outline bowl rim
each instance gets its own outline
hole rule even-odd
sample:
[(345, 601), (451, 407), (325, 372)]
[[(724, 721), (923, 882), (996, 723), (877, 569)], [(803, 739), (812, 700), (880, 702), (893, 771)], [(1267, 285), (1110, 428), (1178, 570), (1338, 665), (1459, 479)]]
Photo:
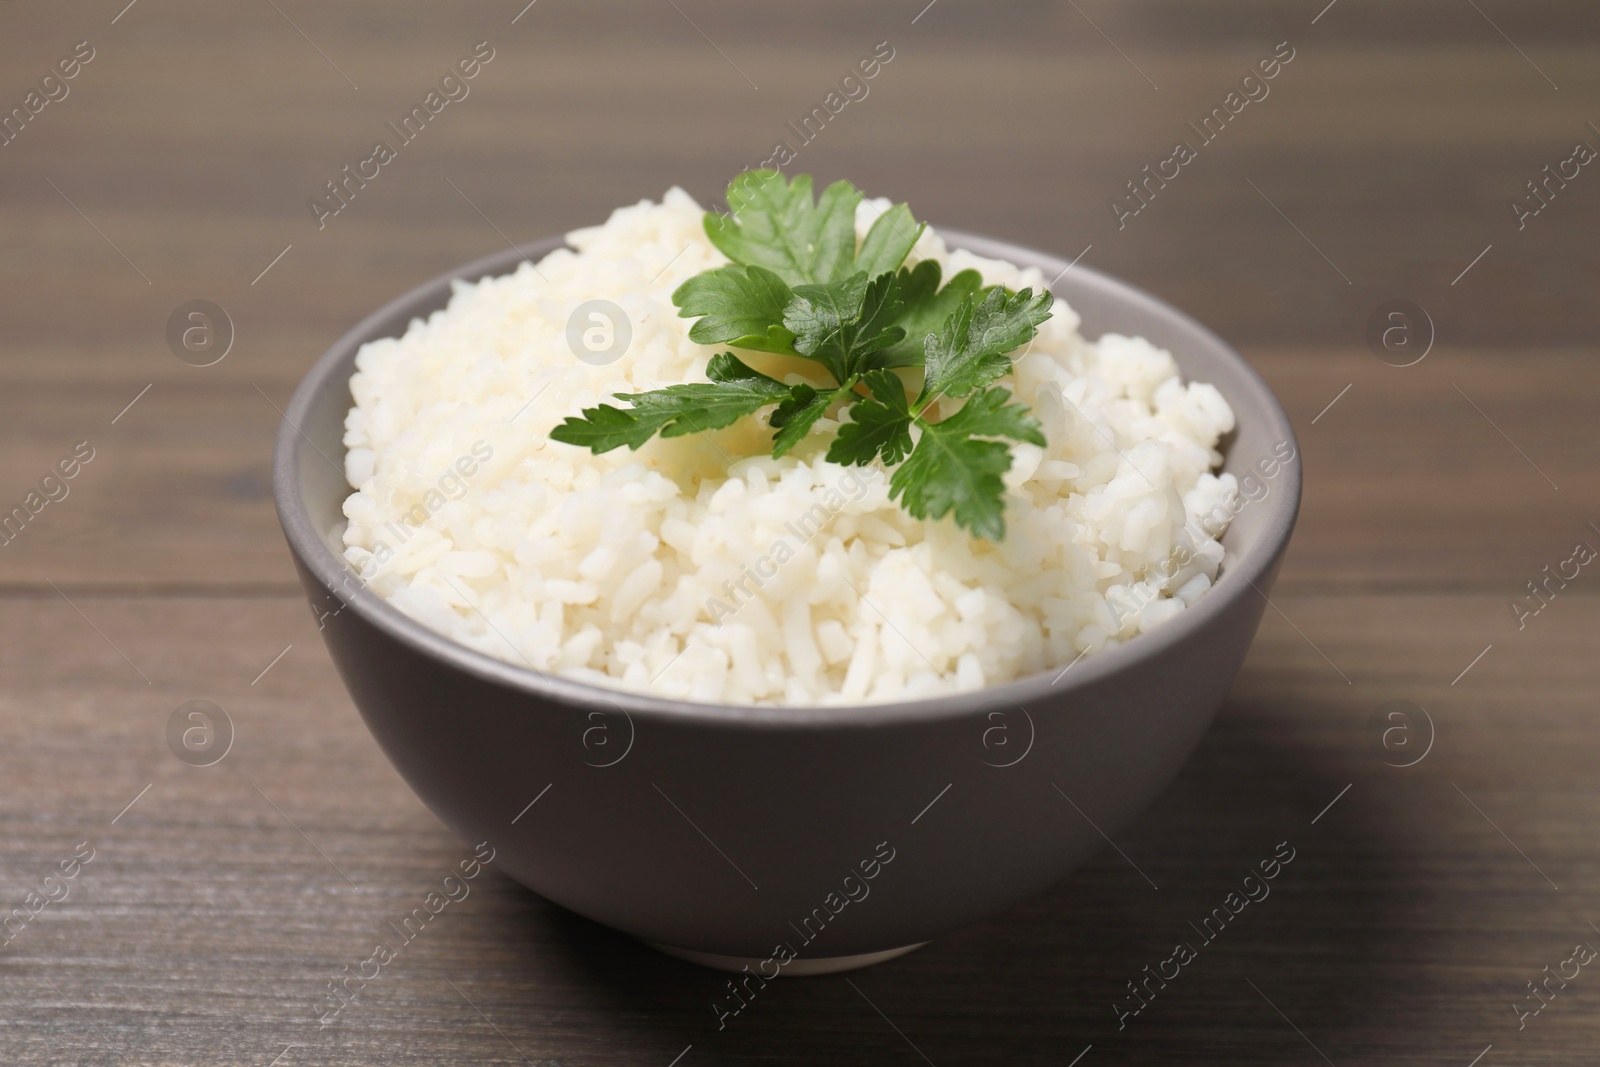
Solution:
[(1303, 479), (1300, 447), (1287, 414), (1263, 379), (1230, 344), (1178, 308), (1127, 282), (1030, 247), (956, 230), (937, 230), (949, 248), (1059, 270), (1052, 287), (1070, 270), (1078, 280), (1142, 311), (1167, 320), (1215, 347), (1234, 366), (1240, 386), (1269, 421), (1269, 437), (1293, 445), (1295, 461), (1284, 465), (1285, 481), (1260, 504), (1266, 509), (1260, 536), (1230, 561), (1215, 584), (1181, 614), (1155, 629), (1062, 668), (1055, 667), (974, 691), (888, 702), (827, 705), (750, 705), (682, 700), (634, 690), (604, 686), (500, 659), (459, 643), (406, 615), (361, 582), (352, 567), (325, 543), (300, 497), (297, 470), (301, 442), (316, 447), (299, 428), (315, 400), (328, 388), (348, 389), (349, 376), (338, 376), (342, 366), (365, 342), (392, 335), (380, 328), (401, 313), (417, 318), (443, 306), (454, 282), (501, 274), (567, 245), (564, 236), (550, 237), (479, 257), (429, 279), (370, 313), (333, 343), (302, 378), (280, 420), (273, 453), (273, 492), (277, 512), (292, 554), (331, 592), (356, 579), (356, 588), (332, 593), (364, 621), (413, 651), (487, 682), (579, 710), (622, 711), (626, 716), (751, 728), (878, 727), (955, 719), (988, 709), (1052, 702), (1141, 664), (1203, 630), (1243, 596), (1258, 595), (1271, 604), (1261, 586), (1286, 547), (1298, 515)]

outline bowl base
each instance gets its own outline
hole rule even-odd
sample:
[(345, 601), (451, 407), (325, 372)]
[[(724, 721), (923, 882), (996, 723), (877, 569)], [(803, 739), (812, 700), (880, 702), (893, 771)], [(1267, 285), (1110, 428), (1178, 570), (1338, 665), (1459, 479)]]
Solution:
[[(922, 942), (875, 952), (835, 957), (796, 958), (781, 966), (778, 976), (803, 977), (839, 973), (869, 967), (901, 957), (928, 943)], [(747, 968), (756, 971), (762, 963), (771, 962), (769, 958), (749, 958), (710, 953), (647, 941), (649, 946), (669, 956), (706, 967), (738, 974)]]

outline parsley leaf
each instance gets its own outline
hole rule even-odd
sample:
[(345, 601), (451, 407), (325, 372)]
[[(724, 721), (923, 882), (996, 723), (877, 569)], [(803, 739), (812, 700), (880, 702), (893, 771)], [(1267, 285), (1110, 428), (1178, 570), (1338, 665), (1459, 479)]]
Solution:
[(783, 326), (783, 315), (793, 296), (789, 286), (774, 273), (760, 266), (731, 265), (701, 273), (685, 281), (672, 295), (673, 302), (680, 308), (680, 317), (700, 317), (689, 331), (690, 339), (701, 344), (729, 344), (744, 348), (779, 353), (792, 353), (794, 334)]
[(1047, 444), (1038, 421), (1029, 415), (1026, 405), (1007, 403), (1013, 398), (1009, 391), (1000, 387), (992, 387), (973, 395), (961, 409), (938, 423), (932, 424), (945, 433), (984, 437), (1005, 437), (1043, 447)]
[(874, 356), (873, 365), (879, 367), (906, 367), (923, 365), (925, 357), (925, 341), (930, 334), (936, 333), (967, 297), (982, 292), (982, 279), (976, 270), (969, 269), (956, 273), (940, 290), (941, 268), (936, 260), (924, 260), (912, 268), (902, 268), (897, 278), (904, 309), (899, 323), (906, 331), (906, 338)]
[(891, 466), (901, 461), (912, 448), (910, 429), (913, 417), (909, 407), (904, 385), (890, 370), (873, 370), (864, 375), (862, 379), (872, 393), (873, 399), (859, 398), (850, 409), (852, 421), (842, 424), (826, 456), (829, 461), (847, 465), (866, 465), (881, 454), (885, 464)]
[(869, 281), (864, 273), (857, 273), (835, 284), (798, 286), (784, 315), (783, 324), (794, 334), (793, 351), (825, 365), (839, 383), (856, 375), (871, 354), (904, 339), (904, 329), (892, 324), (902, 310), (895, 276), (891, 271)]
[(621, 446), (638, 449), (658, 432), (665, 438), (726, 427), (743, 417), (790, 396), (790, 387), (749, 367), (731, 353), (721, 353), (713, 357), (706, 370), (711, 382), (680, 384), (639, 394), (615, 394), (632, 405), (628, 410), (605, 405), (583, 410), (583, 418), (570, 417), (551, 431), (551, 440), (590, 448), (597, 455)]
[(924, 386), (916, 401), (919, 412), (941, 394), (961, 398), (995, 381), (1011, 369), (1009, 353), (1034, 338), (1038, 325), (1048, 318), (1053, 296), (1046, 290), (1035, 297), (1029, 288), (1013, 295), (996, 286), (980, 304), (969, 295), (946, 321), (941, 329), (926, 341)]
[[(833, 382), (782, 383), (723, 351), (708, 361), (706, 381), (617, 396), (629, 406), (599, 405), (566, 420), (549, 434), (551, 439), (602, 453), (624, 446), (637, 450), (657, 434), (666, 437), (722, 428), (771, 406), (772, 454), (779, 458), (799, 446), (836, 404), (848, 411), (825, 455), (830, 462), (859, 466), (879, 461), (891, 468), (890, 495), (917, 518), (936, 520), (948, 516), (977, 536), (999, 541), (1004, 535), (1005, 475), (1012, 463), (1007, 439), (1045, 445), (1038, 423), (995, 382), (1011, 369), (1011, 353), (1032, 339), (1050, 313), (1051, 295), (984, 286), (977, 270), (963, 270), (944, 282), (938, 261), (901, 266), (924, 229), (902, 203), (883, 212), (856, 246), (855, 214), (863, 197), (848, 181), (831, 184), (815, 201), (809, 176), (787, 181), (775, 171), (741, 173), (727, 188), (734, 215), (706, 215), (707, 237), (733, 262), (686, 280), (672, 295), (681, 317), (695, 319), (688, 336), (696, 343), (758, 350), (810, 360), (825, 370)], [(893, 368), (923, 366), (923, 384), (914, 402)], [(937, 423), (924, 417), (938, 398), (966, 399), (960, 409)]]
[(736, 264), (767, 268), (791, 286), (837, 282), (860, 270), (870, 277), (897, 270), (925, 228), (915, 222), (906, 204), (894, 205), (875, 220), (857, 251), (854, 216), (863, 196), (848, 180), (830, 184), (814, 203), (812, 179), (801, 174), (788, 183), (778, 171), (762, 170), (742, 173), (727, 186), (730, 215), (707, 214), (704, 227), (712, 243)]
[(672, 413), (664, 409), (653, 410), (648, 418), (642, 417), (642, 409), (623, 409), (608, 405), (584, 409), (581, 417), (569, 417), (550, 431), (551, 440), (591, 449), (597, 455), (625, 446), (636, 451), (648, 442), (672, 417)]
[(819, 204), (813, 202), (811, 177), (802, 174), (789, 183), (776, 171), (746, 171), (735, 178), (726, 191), (732, 215), (707, 214), (704, 230), (714, 245), (736, 263), (766, 267), (791, 285), (827, 283), (849, 273), (856, 249), (854, 217), (861, 195), (849, 182), (836, 182), (823, 191)]
[(1046, 443), (1037, 421), (1028, 416), (1024, 405), (1007, 403), (1012, 394), (1001, 388), (990, 388), (971, 397), (960, 411), (938, 423), (921, 422), (921, 435), (909, 457), (896, 468), (890, 482), (890, 497), (899, 500), (912, 516), (938, 520), (953, 511), (955, 523), (990, 541), (1001, 541), (1005, 536), (1003, 476), (1011, 467), (1010, 447), (1001, 441), (979, 439), (985, 437), (1004, 436), (1042, 446)]
[(892, 206), (875, 220), (863, 239), (854, 259), (854, 269), (864, 271), (870, 278), (899, 268), (926, 227), (915, 221), (907, 205), (902, 203)]
[(768, 422), (779, 431), (774, 436), (773, 457), (780, 457), (790, 451), (806, 437), (817, 420), (821, 418), (832, 404), (839, 400), (854, 396), (851, 388), (853, 379), (840, 388), (820, 391), (808, 384), (798, 384), (790, 387), (790, 396), (780, 403)]

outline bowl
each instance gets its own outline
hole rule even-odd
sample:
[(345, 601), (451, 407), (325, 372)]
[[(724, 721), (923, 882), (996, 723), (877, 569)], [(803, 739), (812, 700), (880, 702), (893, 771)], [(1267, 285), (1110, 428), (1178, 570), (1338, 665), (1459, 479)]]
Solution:
[(451, 281), (499, 274), (562, 245), (559, 237), (476, 260), (420, 286), (367, 317), (330, 348), (298, 386), (276, 438), (273, 487), (280, 521), (330, 654), (373, 736), (406, 781), (442, 821), (469, 843), (487, 842), (502, 871), (563, 907), (685, 959), (767, 977), (843, 970), (888, 959), (1038, 894), (1104, 847), (1163, 791), (1194, 749), (1229, 690), (1257, 629), (1297, 515), (1302, 477), (1290, 421), (1267, 387), (1230, 346), (1178, 310), (1122, 282), (1044, 253), (982, 237), (944, 231), (949, 246), (1042, 269), (1053, 292), (1080, 313), (1086, 337), (1111, 332), (1143, 336), (1172, 352), (1186, 378), (1214, 383), (1234, 408), (1239, 426), (1224, 442), (1225, 469), (1255, 484), (1223, 539), (1226, 555), (1219, 581), (1192, 606), (1154, 631), (1066, 666), (973, 693), (902, 702), (840, 707), (750, 707), (687, 702), (604, 688), (518, 666), (464, 647), (414, 621), (366, 588), (340, 555), (344, 497), (342, 435), (356, 350), (447, 304)]

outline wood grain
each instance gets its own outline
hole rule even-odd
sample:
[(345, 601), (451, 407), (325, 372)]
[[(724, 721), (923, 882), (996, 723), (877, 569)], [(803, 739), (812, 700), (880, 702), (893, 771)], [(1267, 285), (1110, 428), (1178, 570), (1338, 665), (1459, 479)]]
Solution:
[[(1600, 811), (1592, 775), (1600, 744), (1585, 715), (1598, 674), (1590, 650), (1600, 599), (1564, 600), (1449, 684), (1494, 634), (1462, 623), (1498, 612), (1500, 598), (1474, 593), (1280, 594), (1232, 699), (1181, 780), (1117, 844), (1051, 893), (852, 980), (934, 1063), (1063, 1063), (1089, 1043), (1102, 1063), (1309, 1062), (1301, 1040), (1248, 985), (1252, 981), (1336, 1062), (1464, 1063), (1490, 1042), (1530, 1063), (1570, 1063), (1599, 1038), (1594, 992), (1578, 980), (1520, 1035), (1510, 1005), (1527, 981), (1585, 939), (1600, 866), (1585, 842)], [(914, 1052), (841, 977), (779, 983), (720, 1033), (708, 1005), (721, 982), (554, 908), (491, 872), (329, 1028), (320, 1030), (313, 1012), (325, 981), (365, 957), (384, 920), (408, 912), (448, 866), (471, 852), (435, 823), (385, 762), (349, 705), (301, 605), (282, 599), (80, 597), (76, 602), (12, 600), (0, 623), (7, 686), (0, 721), (0, 771), (9, 785), (0, 823), (5, 892), (18, 898), (82, 839), (98, 849), (67, 900), (48, 909), (6, 947), (0, 985), (9, 1008), (0, 1035), (10, 1062), (113, 1062), (113, 1044), (136, 1063), (264, 1064), (293, 1042), (286, 1064), (520, 1062), (506, 1038), (536, 1063), (665, 1063), (690, 1043), (696, 1062), (917, 1062)], [(1212, 908), (1283, 840), (1297, 851), (1267, 899), (1251, 907), (1123, 1032), (1110, 1004)], [(169, 709), (199, 695), (223, 705), (237, 728), (236, 748), (214, 768), (184, 767), (164, 747)], [(1393, 698), (1427, 707), (1437, 730), (1432, 752), (1409, 770), (1379, 764), (1367, 733), (1371, 710)], [(294, 648), (252, 687), (251, 679), (289, 643)], [(114, 827), (109, 820), (150, 785)], [(451, 982), (501, 1029), (488, 1026)]]
[[(1521, 1031), (1512, 1005), (1579, 940), (1597, 944), (1595, 654), (1600, 588), (1578, 580), (1521, 630), (1509, 604), (1580, 538), (1599, 545), (1594, 307), (1600, 178), (1585, 170), (1519, 231), (1508, 203), (1580, 138), (1600, 145), (1599, 11), (1582, 4), (1274, 2), (787, 4), (510, 2), (210, 5), (191, 0), (0, 6), (0, 104), (8, 108), (79, 39), (97, 56), (0, 156), (0, 507), (9, 508), (78, 440), (97, 450), (81, 476), (0, 554), (0, 912), (18, 906), (84, 840), (96, 850), (70, 888), (0, 948), (0, 1061), (9, 1064), (545, 1064), (864, 1063), (1446, 1063), (1583, 1063), (1600, 1040), (1600, 979), (1583, 972)], [(1175, 301), (1241, 347), (1294, 417), (1308, 477), (1300, 525), (1262, 634), (1216, 727), (1170, 792), (1107, 852), (1046, 895), (875, 971), (774, 985), (721, 1032), (708, 1005), (722, 982), (549, 905), (491, 871), (330, 1027), (316, 1024), (318, 995), (469, 849), (441, 827), (394, 774), (358, 720), (299, 599), (269, 501), (268, 458), (280, 406), (316, 355), (365, 312), (438, 271), (495, 248), (580, 226), (676, 183), (709, 200), (731, 171), (758, 160), (879, 40), (896, 58), (799, 157), (804, 169), (905, 199), (931, 220), (1073, 255)], [(305, 201), (480, 39), (497, 50), (471, 90), (320, 231)], [(1107, 203), (1282, 40), (1297, 50), (1271, 89), (1120, 230)], [(1281, 878), (1122, 1030), (1112, 1005), (1281, 841), (1297, 850)], [(228, 358), (206, 369), (178, 362), (163, 338), (173, 308), (198, 297), (224, 305), (238, 330)], [(1368, 315), (1395, 297), (1426, 307), (1438, 338), (1421, 364), (1392, 368), (1366, 348)], [(168, 716), (191, 698), (225, 707), (238, 737), (216, 767), (186, 767), (166, 747)], [(1434, 744), (1413, 768), (1384, 765), (1371, 720), (1392, 699), (1427, 709)]]

